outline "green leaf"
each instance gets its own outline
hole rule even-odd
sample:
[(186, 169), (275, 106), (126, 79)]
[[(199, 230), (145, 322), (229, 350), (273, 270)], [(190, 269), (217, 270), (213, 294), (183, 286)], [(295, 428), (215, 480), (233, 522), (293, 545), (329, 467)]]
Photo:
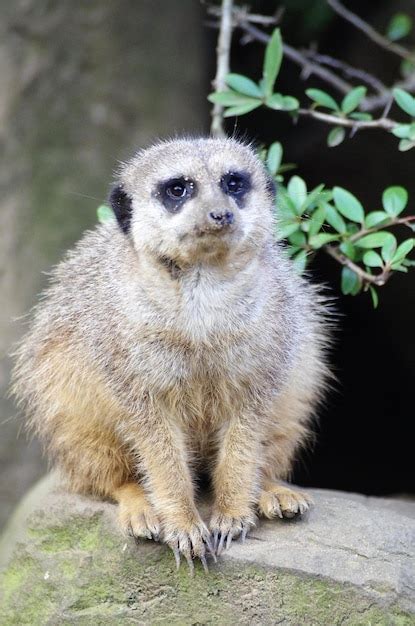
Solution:
[(353, 271), (346, 266), (342, 268), (341, 281), (341, 287), (343, 294), (348, 295), (355, 295), (360, 289), (361, 285), (361, 281), (358, 275)]
[(309, 238), (309, 245), (313, 247), (314, 249), (318, 249), (327, 244), (334, 241), (338, 241), (339, 237), (340, 236), (332, 234), (324, 233), (321, 233), (314, 235)]
[(223, 115), (225, 118), (234, 116), (238, 116), (243, 115), (250, 112), (255, 109), (261, 106), (261, 102), (258, 101), (243, 105), (237, 106), (233, 106), (226, 109)]
[(277, 240), (285, 239), (291, 235), (300, 228), (299, 223), (295, 222), (281, 221), (277, 226)]
[(406, 189), (400, 186), (391, 186), (384, 190), (383, 194), (382, 199), (383, 206), (385, 210), (390, 216), (395, 217), (401, 213), (407, 205), (408, 199), (408, 193)]
[(386, 213), (382, 211), (373, 211), (366, 215), (364, 224), (366, 228), (372, 228), (384, 222), (386, 223), (390, 221), (390, 216)]
[(342, 253), (350, 259), (354, 261), (355, 259), (356, 261), (357, 252), (356, 248), (354, 246), (351, 242), (342, 242), (339, 247)]
[(371, 285), (370, 285), (369, 289), (372, 299), (373, 307), (376, 309), (378, 306), (379, 301), (378, 294), (375, 288)]
[(338, 212), (333, 206), (328, 203), (324, 203), (324, 205), (326, 216), (326, 220), (330, 226), (332, 226), (338, 233), (342, 234), (346, 233), (346, 224), (341, 216)]
[(265, 102), (266, 106), (269, 108), (276, 110), (284, 110), (284, 97), (283, 95), (278, 93), (274, 93), (274, 94), (267, 98)]
[(231, 73), (226, 76), (226, 82), (229, 87), (235, 91), (246, 95), (251, 97), (258, 98), (262, 98), (263, 96), (261, 90), (257, 84), (253, 81), (247, 77), (239, 74)]
[(286, 111), (293, 111), (298, 109), (300, 105), (299, 101), (297, 98), (290, 96), (283, 96), (283, 109)]
[(282, 165), (279, 168), (278, 173), (282, 173), (296, 169), (297, 165), (291, 163), (287, 163)]
[(294, 218), (297, 219), (298, 214), (295, 204), (286, 191), (280, 189), (278, 196), (278, 203), (279, 209), (282, 215), (286, 218), (290, 219)]
[(405, 258), (412, 250), (414, 246), (414, 239), (408, 239), (400, 244), (396, 251), (391, 260), (392, 264), (402, 262)]
[(307, 195), (305, 200), (303, 204), (300, 208), (301, 214), (307, 209), (309, 209), (315, 205), (321, 199), (322, 191), (324, 188), (324, 184), (320, 184), (309, 193)]
[(402, 139), (399, 143), (399, 151), (404, 152), (409, 150), (415, 147), (415, 141), (408, 140), (406, 139)]
[(397, 242), (395, 236), (388, 232), (389, 236), (385, 241), (382, 246), (381, 255), (385, 262), (390, 262), (394, 255), (397, 248)]
[(283, 56), (283, 48), (280, 30), (276, 27), (267, 45), (264, 58), (263, 73), (263, 81), (265, 96), (270, 97), (273, 92), (274, 85), (280, 69)]
[(279, 169), (282, 161), (283, 151), (282, 145), (278, 142), (274, 142), (270, 147), (267, 154), (266, 164), (269, 172), (274, 176), (275, 176)]
[(233, 91), (224, 91), (220, 92), (216, 92), (209, 95), (208, 99), (210, 102), (219, 104), (223, 106), (240, 106), (253, 103), (257, 103), (261, 104), (260, 100), (243, 95)]
[(415, 124), (402, 124), (394, 127), (391, 132), (395, 136), (402, 139), (406, 138), (409, 139), (415, 139), (415, 137), (410, 136), (412, 128), (415, 127)]
[(298, 109), (300, 105), (298, 99), (291, 96), (284, 96), (279, 93), (275, 93), (268, 97), (265, 101), (266, 106), (272, 109), (277, 110), (293, 111)]
[(317, 234), (320, 230), (325, 220), (326, 214), (325, 208), (319, 207), (313, 214), (310, 219), (308, 225), (308, 230), (309, 236), (313, 236)]
[(334, 99), (326, 92), (319, 89), (310, 88), (305, 91), (306, 95), (316, 103), (317, 105), (325, 107), (336, 111), (340, 110), (338, 105)]
[(403, 110), (411, 116), (415, 118), (415, 98), (411, 96), (411, 94), (400, 88), (394, 88), (393, 93), (395, 100), (401, 109)]
[(369, 121), (373, 119), (373, 117), (370, 113), (362, 112), (353, 112), (347, 117), (360, 121)]
[(407, 78), (411, 75), (412, 75), (415, 70), (415, 62), (409, 59), (403, 59), (400, 66), (400, 71), (403, 78)]
[(406, 36), (410, 33), (412, 26), (412, 21), (409, 15), (402, 13), (398, 13), (394, 15), (389, 23), (386, 33), (387, 37), (392, 41), (396, 41)]
[(287, 191), (295, 206), (297, 210), (297, 214), (301, 216), (301, 209), (307, 197), (307, 189), (306, 184), (303, 179), (298, 176), (293, 176), (290, 180), (287, 187)]
[(333, 187), (333, 197), (337, 209), (343, 216), (352, 221), (360, 223), (363, 223), (364, 219), (364, 210), (359, 200), (347, 190), (340, 187)]
[(373, 233), (366, 235), (354, 242), (354, 245), (361, 248), (369, 249), (381, 247), (385, 245), (385, 243), (390, 242), (391, 238), (395, 239), (393, 235), (386, 231), (378, 231), (380, 232)]
[(327, 137), (327, 145), (330, 147), (335, 147), (341, 144), (345, 138), (346, 134), (344, 127), (336, 126), (329, 133)]
[(303, 273), (306, 267), (308, 254), (306, 250), (301, 250), (293, 259), (294, 265), (299, 272)]
[(296, 255), (301, 249), (300, 247), (289, 245), (287, 248), (287, 253), (289, 257), (292, 257)]
[(365, 96), (367, 91), (367, 87), (359, 86), (350, 91), (343, 99), (341, 105), (341, 109), (343, 113), (347, 115), (356, 109)]
[(289, 235), (289, 240), (290, 244), (300, 247), (301, 247), (305, 246), (306, 242), (306, 237), (304, 233), (299, 230), (295, 232), (290, 236)]
[(105, 205), (100, 205), (97, 209), (97, 216), (98, 220), (100, 223), (104, 223), (110, 220), (115, 219), (115, 215), (113, 211), (109, 206)]
[(373, 250), (368, 250), (368, 251), (364, 253), (363, 260), (363, 261), (367, 266), (372, 267), (378, 267), (382, 268), (383, 266), (383, 262), (381, 257), (378, 253)]

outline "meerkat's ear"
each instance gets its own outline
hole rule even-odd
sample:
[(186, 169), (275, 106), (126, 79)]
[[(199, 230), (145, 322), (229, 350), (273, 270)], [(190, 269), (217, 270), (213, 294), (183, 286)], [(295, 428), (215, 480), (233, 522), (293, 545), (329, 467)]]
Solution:
[(109, 197), (109, 201), (120, 227), (124, 233), (128, 233), (130, 226), (132, 211), (132, 203), (131, 199), (124, 190), (122, 185), (120, 184), (114, 187), (111, 192)]

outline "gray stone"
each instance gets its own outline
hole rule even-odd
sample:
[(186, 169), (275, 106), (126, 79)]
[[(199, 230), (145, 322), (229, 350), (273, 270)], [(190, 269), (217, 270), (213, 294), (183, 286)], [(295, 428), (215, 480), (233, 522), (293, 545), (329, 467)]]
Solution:
[(176, 572), (172, 554), (165, 546), (150, 542), (137, 543), (121, 535), (116, 525), (116, 505), (65, 493), (59, 486), (55, 477), (51, 476), (40, 482), (22, 502), (9, 524), (0, 544), (0, 621), (2, 625), (43, 624), (203, 624), (370, 625), (415, 625), (415, 570), (414, 566), (415, 536), (415, 503), (373, 498), (331, 491), (311, 490), (316, 505), (304, 519), (285, 521), (261, 521), (244, 544), (235, 542), (206, 576), (199, 565), (192, 579), (184, 565)]

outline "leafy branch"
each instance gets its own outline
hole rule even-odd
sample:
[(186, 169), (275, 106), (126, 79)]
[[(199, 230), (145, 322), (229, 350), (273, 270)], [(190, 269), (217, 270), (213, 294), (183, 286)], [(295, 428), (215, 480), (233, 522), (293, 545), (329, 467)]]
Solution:
[[(378, 79), (362, 69), (353, 67), (327, 55), (319, 58), (314, 50), (301, 51), (296, 49), (284, 42), (283, 47), (284, 56), (302, 68), (301, 77), (307, 79), (311, 76), (315, 76), (336, 89), (340, 94), (346, 94), (354, 87), (351, 83), (345, 80), (334, 71), (336, 69), (349, 78), (356, 78), (370, 85), (374, 90), (375, 94), (369, 94), (362, 102), (361, 107), (362, 111), (370, 111), (387, 106), (393, 96), (393, 88), (399, 88), (411, 92), (415, 92), (415, 54), (409, 51), (402, 65), (403, 80), (399, 80), (391, 87), (387, 87)], [(271, 24), (278, 25), (279, 16), (273, 18), (261, 16), (265, 19), (259, 20), (260, 16), (250, 14), (246, 8), (234, 6), (232, 13), (232, 26), (242, 31), (245, 43), (249, 41), (257, 41), (266, 45), (271, 37), (255, 24), (269, 25)], [(411, 18), (404, 14), (396, 14), (390, 22), (385, 39), (395, 41), (409, 34), (412, 26)], [(221, 16), (221, 8), (212, 5), (207, 11), (216, 17)]]
[[(276, 238), (288, 240), (289, 252), (298, 268), (303, 272), (308, 262), (320, 249), (342, 266), (341, 285), (343, 293), (355, 295), (361, 291), (370, 291), (374, 305), (378, 303), (377, 288), (384, 285), (396, 271), (405, 272), (415, 264), (408, 256), (414, 247), (415, 240), (412, 236), (400, 242), (389, 229), (404, 225), (414, 231), (415, 216), (400, 217), (408, 203), (408, 193), (403, 187), (393, 186), (384, 190), (382, 197), (382, 210), (366, 212), (359, 200), (349, 191), (340, 187), (328, 189), (322, 184), (309, 192), (304, 180), (295, 174), (285, 185), (284, 174), (294, 166), (282, 163), (283, 151), (281, 144), (275, 142), (261, 153), (271, 174), (279, 184)], [(272, 18), (249, 16), (245, 10), (234, 7), (232, 25), (242, 27), (251, 36), (267, 38), (261, 79), (257, 82), (242, 74), (228, 73), (224, 78), (227, 88), (211, 93), (208, 100), (222, 107), (223, 118), (244, 115), (262, 106), (297, 118), (301, 116), (312, 118), (332, 126), (327, 141), (330, 148), (338, 145), (346, 138), (346, 129), (350, 128), (353, 135), (357, 130), (378, 129), (391, 133), (400, 139), (399, 148), (403, 152), (415, 146), (415, 98), (402, 87), (394, 87), (387, 108), (380, 117), (373, 119), (372, 115), (363, 109), (367, 95), (367, 88), (375, 84), (373, 80), (366, 80), (367, 85), (340, 87), (343, 94), (341, 101), (321, 89), (309, 88), (304, 93), (312, 103), (308, 108), (301, 106), (297, 98), (274, 91), (284, 56), (297, 59), (309, 73), (329, 75), (328, 82), (334, 85), (338, 77), (325, 67), (311, 63), (307, 58), (283, 43), (279, 28), (275, 28), (271, 37), (259, 30), (252, 22), (267, 24)], [(389, 26), (388, 34), (391, 39), (403, 36), (408, 30), (408, 22), (394, 19)], [(398, 109), (410, 117), (404, 124), (386, 116), (392, 102), (392, 98)], [(334, 63), (339, 69), (355, 77), (363, 72), (340, 62)], [(376, 88), (380, 94), (384, 88), (380, 80)], [(414, 56), (408, 52), (406, 59)], [(339, 8), (337, 0), (333, 3)], [(331, 6), (333, 0), (327, 0)]]

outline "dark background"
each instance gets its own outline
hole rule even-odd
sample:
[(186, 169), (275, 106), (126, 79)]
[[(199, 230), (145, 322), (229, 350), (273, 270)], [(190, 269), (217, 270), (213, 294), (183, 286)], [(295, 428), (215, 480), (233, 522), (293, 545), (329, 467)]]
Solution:
[[(7, 389), (10, 371), (9, 348), (22, 332), (21, 316), (36, 300), (36, 294), (45, 283), (44, 273), (96, 218), (96, 208), (106, 197), (117, 162), (157, 137), (184, 132), (196, 134), (209, 132), (209, 107), (206, 99), (215, 70), (216, 31), (209, 27), (206, 6), (196, 0), (155, 0), (100, 2), (32, 0), (10, 3), (0, 1), (0, 151), (2, 157), (0, 207), (0, 388)], [(333, 260), (320, 255), (311, 268), (312, 279), (326, 283), (336, 298), (339, 320), (331, 359), (339, 382), (321, 411), (315, 447), (297, 465), (293, 479), (301, 484), (381, 495), (414, 493), (412, 422), (413, 418), (415, 274), (395, 276), (380, 292), (380, 308), (374, 312), (368, 294), (345, 298), (339, 293), (339, 269)], [(396, 138), (378, 130), (363, 132), (334, 149), (326, 148), (327, 125), (303, 118), (295, 126), (288, 115), (263, 109), (229, 122), (227, 129), (265, 144), (278, 140), (285, 146), (284, 161), (297, 163), (297, 172), (311, 188), (320, 183), (344, 186), (358, 196), (368, 210), (379, 210), (382, 190), (392, 184), (404, 185), (410, 193), (409, 212), (415, 208), (414, 152), (398, 153)], [(286, 8), (281, 30), (286, 41), (299, 49), (317, 41), (319, 50), (370, 71), (389, 85), (397, 79), (399, 59), (368, 41), (363, 35), (332, 13), (324, 0), (252, 1), (252, 11), (271, 14), (281, 4)], [(47, 469), (36, 441), (29, 442), (21, 432), (22, 418), (7, 399), (0, 401), (0, 526), (6, 519), (23, 492)], [(383, 32), (394, 12), (405, 11), (415, 19), (415, 0), (389, 0), (366, 2), (347, 0), (346, 4)], [(241, 33), (235, 31), (230, 67), (257, 80), (260, 76), (264, 47), (256, 42), (240, 46)], [(278, 81), (281, 92), (299, 96), (305, 104), (304, 90), (308, 87), (322, 87), (337, 97), (336, 91), (312, 77), (304, 83), (298, 67), (285, 59)], [(413, 36), (406, 45), (415, 45)]]

